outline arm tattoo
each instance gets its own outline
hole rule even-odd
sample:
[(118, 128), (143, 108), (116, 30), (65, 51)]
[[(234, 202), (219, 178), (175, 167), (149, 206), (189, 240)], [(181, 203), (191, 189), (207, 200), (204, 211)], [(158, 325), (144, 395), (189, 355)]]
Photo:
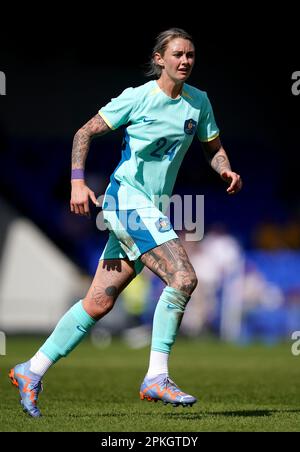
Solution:
[(216, 172), (220, 174), (224, 171), (231, 171), (231, 169), (229, 161), (227, 156), (224, 150), (220, 149), (217, 153), (212, 159), (211, 162), (211, 166)]
[(91, 140), (96, 136), (104, 135), (104, 134), (111, 130), (110, 129), (102, 118), (98, 113), (80, 129), (76, 133), (74, 137), (73, 143), (72, 154), (72, 169), (80, 168), (84, 168), (85, 161), (88, 153)]
[(213, 169), (220, 174), (224, 171), (231, 171), (230, 164), (226, 153), (223, 147), (219, 138), (217, 138), (209, 142), (203, 142), (202, 145), (206, 159)]

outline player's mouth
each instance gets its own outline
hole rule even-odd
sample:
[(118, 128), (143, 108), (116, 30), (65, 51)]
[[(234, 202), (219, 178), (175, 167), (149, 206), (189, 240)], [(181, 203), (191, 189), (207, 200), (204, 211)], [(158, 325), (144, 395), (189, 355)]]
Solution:
[(182, 69), (178, 69), (178, 73), (179, 72), (185, 75), (189, 73), (189, 69), (187, 68), (180, 68)]

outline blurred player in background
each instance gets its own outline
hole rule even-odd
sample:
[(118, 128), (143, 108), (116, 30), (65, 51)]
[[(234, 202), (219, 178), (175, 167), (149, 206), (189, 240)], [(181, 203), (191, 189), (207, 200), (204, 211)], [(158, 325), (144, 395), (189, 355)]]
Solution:
[(112, 309), (119, 294), (142, 269), (145, 265), (162, 279), (166, 285), (157, 304), (154, 316), (149, 368), (140, 388), (140, 399), (158, 400), (175, 405), (193, 405), (196, 401), (195, 397), (184, 392), (169, 378), (168, 359), (187, 303), (197, 284), (197, 278), (184, 248), (165, 214), (166, 209), (160, 210), (159, 198), (163, 195), (170, 197), (182, 161), (195, 135), (199, 138), (211, 167), (228, 183), (227, 194), (236, 194), (242, 187), (241, 177), (231, 170), (227, 155), (222, 145), (210, 102), (205, 92), (186, 84), (195, 63), (195, 49), (191, 36), (183, 30), (174, 27), (159, 34), (154, 47), (148, 73), (153, 79), (141, 86), (126, 89), (104, 107), (75, 134), (72, 153), (71, 212), (80, 215), (89, 215), (89, 200), (99, 206), (95, 195), (85, 182), (84, 167), (91, 140), (121, 126), (126, 125), (122, 149), (122, 159), (111, 177), (102, 206), (104, 219), (110, 231), (109, 238), (99, 262), (98, 268), (86, 297), (78, 302), (63, 316), (50, 336), (30, 361), (15, 366), (10, 372), (11, 381), (19, 388), (23, 409), (35, 418), (41, 415), (36, 403), (41, 387), (41, 380), (46, 371), (62, 357), (67, 356), (87, 334), (92, 326)]

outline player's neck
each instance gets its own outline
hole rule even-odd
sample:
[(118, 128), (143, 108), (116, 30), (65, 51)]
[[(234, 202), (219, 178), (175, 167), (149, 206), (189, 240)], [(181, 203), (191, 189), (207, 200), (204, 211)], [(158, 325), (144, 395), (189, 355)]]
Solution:
[(161, 76), (161, 78), (157, 80), (158, 85), (163, 92), (168, 96), (174, 99), (178, 98), (181, 94), (184, 82), (177, 83), (172, 80), (172, 79)]

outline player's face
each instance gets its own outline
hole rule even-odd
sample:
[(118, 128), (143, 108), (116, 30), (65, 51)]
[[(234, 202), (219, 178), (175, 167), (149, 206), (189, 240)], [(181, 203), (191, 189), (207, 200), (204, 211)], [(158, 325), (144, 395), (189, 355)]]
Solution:
[(186, 39), (180, 38), (175, 38), (169, 42), (164, 54), (158, 62), (161, 64), (164, 69), (165, 74), (175, 82), (184, 82), (188, 78), (191, 73), (195, 60), (195, 50), (194, 46), (192, 42)]

